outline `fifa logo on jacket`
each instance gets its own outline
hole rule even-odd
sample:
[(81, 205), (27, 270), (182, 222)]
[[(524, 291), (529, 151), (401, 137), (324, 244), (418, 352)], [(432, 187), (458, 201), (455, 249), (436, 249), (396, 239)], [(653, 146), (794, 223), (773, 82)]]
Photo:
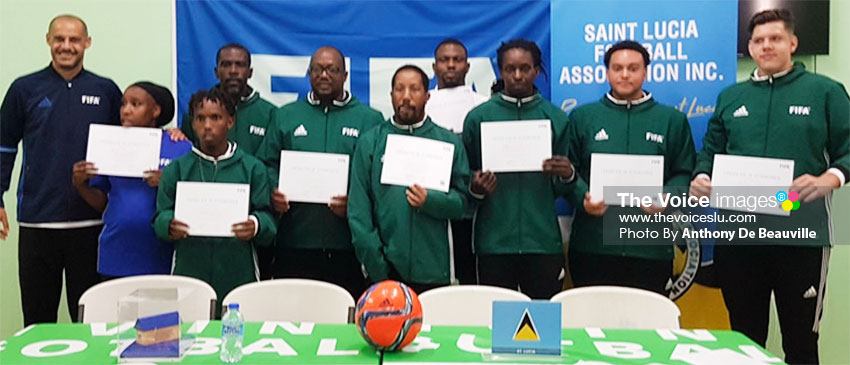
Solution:
[(254, 125), (250, 125), (249, 129), (249, 133), (261, 136), (264, 136), (265, 134), (265, 128), (259, 127)]
[(354, 128), (344, 127), (343, 127), (341, 132), (343, 136), (348, 136), (357, 138), (359, 135), (359, 130)]
[(791, 105), (793, 106), (789, 106), (789, 115), (803, 115), (807, 116), (810, 115), (810, 111), (811, 107), (809, 106), (801, 106)]
[(82, 104), (93, 105), (99, 105), (100, 99), (100, 97), (98, 96), (82, 95), (81, 98), (81, 102)]
[(663, 135), (653, 133), (649, 132), (646, 132), (645, 139), (648, 141), (650, 141), (658, 143), (663, 143)]

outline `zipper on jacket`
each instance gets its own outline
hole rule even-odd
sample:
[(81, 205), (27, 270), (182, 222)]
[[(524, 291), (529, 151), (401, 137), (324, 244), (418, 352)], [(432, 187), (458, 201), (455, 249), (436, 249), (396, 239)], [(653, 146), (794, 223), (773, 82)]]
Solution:
[(772, 102), (774, 89), (774, 79), (771, 75), (768, 79), (768, 82), (770, 85), (769, 97), (767, 109), (767, 113), (765, 127), (765, 132), (763, 148), (762, 156), (767, 156), (768, 136), (769, 131), (770, 131), (769, 127), (771, 118)]
[(326, 106), (324, 107), (325, 125), (324, 143), (323, 150), (324, 152), (328, 152), (328, 135), (330, 130), (329, 121), (329, 108), (330, 107)]
[[(519, 199), (519, 206), (518, 212), (520, 212), (518, 219), (518, 234), (517, 251), (519, 254), (523, 254), (522, 233), (523, 221), (522, 223), (523, 211), (523, 199)], [(522, 120), (522, 103), (520, 97), (517, 100), (517, 120)], [(523, 191), (523, 174), (520, 174), (516, 177), (520, 180), (518, 185), (520, 192), (520, 197), (524, 196)]]
[(409, 238), (408, 243), (409, 245), (407, 255), (408, 259), (407, 272), (407, 281), (412, 282), (412, 268), (413, 246), (413, 231), (412, 233), (413, 228), (414, 212), (411, 206), (409, 217), (409, 226), (408, 230)]

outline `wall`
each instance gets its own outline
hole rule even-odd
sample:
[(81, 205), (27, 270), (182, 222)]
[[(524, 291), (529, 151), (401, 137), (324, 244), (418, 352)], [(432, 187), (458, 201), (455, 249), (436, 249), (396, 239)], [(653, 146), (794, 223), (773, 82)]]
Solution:
[[(4, 50), (0, 62), (0, 93), (5, 94), (10, 83), (17, 77), (45, 67), (50, 61), (49, 51), (44, 38), (49, 20), (56, 15), (70, 11), (86, 20), (93, 40), (91, 49), (86, 53), (86, 68), (113, 79), (122, 89), (133, 82), (144, 79), (170, 86), (172, 77), (171, 6), (169, 0), (121, 1), (97, 0), (2, 0), (0, 4), (0, 49)], [(834, 195), (834, 219), (837, 245), (832, 252), (825, 309), (820, 341), (822, 362), (826, 364), (850, 364), (850, 296), (850, 230), (850, 188), (843, 188)], [(16, 177), (12, 188), (4, 197), (12, 226), (9, 238), (0, 242), (0, 339), (8, 337), (22, 326), (17, 275), (17, 229), (15, 208)], [(831, 55), (799, 57), (808, 67), (850, 86), (850, 46), (850, 24), (839, 21), (838, 14), (850, 14), (850, 1), (832, 0), (830, 21)], [(773, 325), (768, 347), (773, 352), (780, 353), (778, 327)], [(745, 78), (754, 68), (752, 61), (744, 59), (739, 62), (739, 80)], [(68, 321), (67, 311), (61, 311), (60, 320)], [(14, 176), (18, 176), (20, 164), (18, 160)]]

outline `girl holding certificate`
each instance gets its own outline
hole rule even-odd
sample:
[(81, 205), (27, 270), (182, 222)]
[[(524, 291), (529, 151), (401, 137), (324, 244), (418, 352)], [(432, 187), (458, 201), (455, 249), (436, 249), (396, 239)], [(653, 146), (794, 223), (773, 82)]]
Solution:
[[(470, 169), (474, 171), (470, 192), (477, 207), (474, 220), (473, 242), (477, 254), (479, 284), (498, 286), (520, 291), (536, 299), (547, 299), (561, 290), (564, 273), (564, 259), (559, 228), (555, 211), (555, 199), (565, 192), (566, 184), (574, 175), (570, 161), (565, 157), (567, 150), (566, 127), (567, 117), (564, 112), (541, 97), (533, 83), (542, 69), (541, 52), (537, 45), (527, 40), (517, 39), (502, 44), (498, 51), (498, 65), (501, 78), (491, 99), (471, 110), (466, 117), (463, 130), (463, 141), (469, 156)], [(486, 127), (500, 127), (509, 123), (536, 129), (531, 133), (523, 133), (509, 153), (500, 153), (504, 148), (488, 149), (489, 153), (482, 153), (482, 148), (489, 144), (510, 143), (511, 132), (486, 137), (481, 131)], [(540, 143), (547, 147), (543, 153), (530, 153)], [(488, 168), (489, 165), (506, 167), (501, 169)], [(535, 141), (527, 147), (528, 140)]]
[[(97, 169), (92, 162), (78, 161), (73, 168), (73, 183), (82, 198), (92, 207), (103, 212), (104, 228), (99, 238), (98, 271), (104, 278), (149, 274), (168, 274), (171, 270), (173, 244), (156, 239), (150, 224), (155, 212), (155, 199), (161, 171), (170, 161), (191, 151), (191, 145), (176, 128), (163, 132), (160, 147), (160, 165), (158, 170), (146, 171), (143, 178), (97, 175)], [(161, 128), (170, 122), (174, 114), (174, 100), (170, 90), (149, 82), (137, 82), (126, 89), (123, 95), (120, 117), (123, 127)]]

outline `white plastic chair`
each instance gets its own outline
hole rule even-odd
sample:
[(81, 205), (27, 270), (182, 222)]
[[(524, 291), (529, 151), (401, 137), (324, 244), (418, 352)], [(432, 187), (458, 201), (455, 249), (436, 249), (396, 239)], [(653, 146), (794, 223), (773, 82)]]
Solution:
[(100, 283), (88, 289), (79, 299), (79, 321), (84, 323), (105, 322), (118, 322), (118, 301), (138, 289), (167, 289), (176, 288), (180, 290), (184, 290), (187, 295), (183, 300), (184, 307), (180, 309), (183, 322), (199, 320), (208, 320), (213, 318), (215, 305), (217, 297), (213, 288), (205, 282), (191, 277), (171, 275), (142, 275), (115, 279)]
[(680, 329), (679, 317), (680, 311), (676, 304), (664, 296), (650, 291), (628, 287), (608, 286), (590, 286), (563, 291), (554, 296), (549, 300), (562, 303), (562, 328), (586, 328), (637, 329)]
[(354, 300), (346, 290), (336, 285), (322, 281), (303, 279), (278, 279), (246, 284), (236, 288), (226, 295), (222, 303), (224, 309), (231, 303), (238, 303), (242, 314), (246, 321), (285, 321), (348, 324), (349, 314), (349, 309), (355, 305)]
[(492, 318), (492, 301), (530, 301), (531, 299), (526, 295), (516, 291), (499, 287), (472, 285), (459, 285), (436, 288), (422, 293), (419, 297), (423, 310), (423, 323), (435, 325), (480, 326), (491, 326)]

